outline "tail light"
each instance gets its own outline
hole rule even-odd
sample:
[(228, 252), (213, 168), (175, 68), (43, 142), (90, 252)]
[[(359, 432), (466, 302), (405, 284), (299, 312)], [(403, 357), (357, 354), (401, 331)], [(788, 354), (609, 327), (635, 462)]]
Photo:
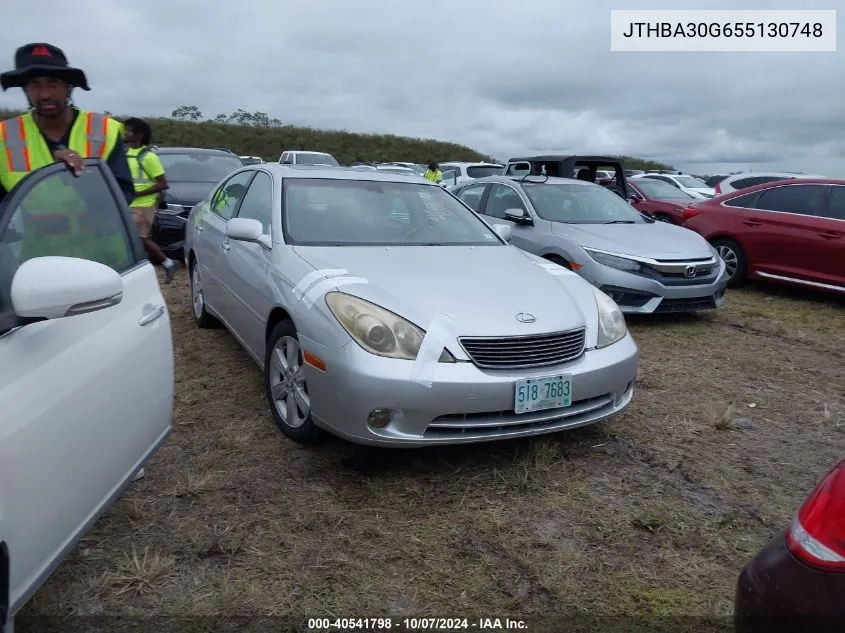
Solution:
[(721, 193), (720, 184), (717, 183), (714, 188), (715, 195), (720, 195)]
[(799, 511), (787, 535), (787, 543), (790, 551), (807, 565), (830, 572), (845, 573), (845, 461), (842, 461), (818, 484)]
[(694, 217), (700, 214), (701, 212), (700, 210), (693, 208), (685, 208), (682, 213), (682, 221), (685, 221)]

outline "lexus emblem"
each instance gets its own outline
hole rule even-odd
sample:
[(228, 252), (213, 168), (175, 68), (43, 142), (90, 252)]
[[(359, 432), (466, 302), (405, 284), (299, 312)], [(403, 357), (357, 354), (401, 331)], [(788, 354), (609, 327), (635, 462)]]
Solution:
[(697, 270), (696, 266), (692, 265), (685, 267), (684, 273), (685, 277), (690, 278), (692, 278), (696, 276)]
[(516, 320), (522, 323), (532, 323), (536, 321), (536, 317), (532, 314), (522, 312), (515, 315)]

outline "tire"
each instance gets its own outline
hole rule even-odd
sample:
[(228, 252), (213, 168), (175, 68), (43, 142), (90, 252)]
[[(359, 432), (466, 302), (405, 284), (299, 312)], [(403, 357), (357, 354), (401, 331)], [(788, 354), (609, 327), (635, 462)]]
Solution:
[[(315, 444), (322, 437), (322, 430), (314, 424), (311, 414), (310, 403), (304, 376), (304, 362), (295, 327), (291, 320), (287, 319), (278, 323), (271, 332), (267, 341), (264, 366), (264, 381), (267, 400), (275, 423), (286, 436), (300, 444)], [(292, 406), (287, 404), (293, 402)]]
[(727, 286), (731, 288), (735, 288), (744, 284), (747, 279), (747, 261), (745, 253), (737, 242), (729, 238), (718, 238), (710, 242), (725, 262), (729, 277)]
[(216, 318), (207, 312), (205, 305), (198, 265), (195, 259), (191, 264), (189, 276), (189, 281), (191, 292), (192, 308), (192, 312), (196, 325), (202, 329), (209, 329), (219, 327), (220, 323)]

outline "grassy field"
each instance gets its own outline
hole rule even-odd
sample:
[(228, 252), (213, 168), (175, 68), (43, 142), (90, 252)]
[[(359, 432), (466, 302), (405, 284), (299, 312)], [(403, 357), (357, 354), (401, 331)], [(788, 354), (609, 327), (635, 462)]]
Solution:
[[(602, 425), (534, 440), (379, 454), (364, 462), (350, 446), (336, 440), (315, 448), (298, 446), (277, 433), (267, 410), (258, 369), (225, 330), (199, 331), (192, 322), (185, 274), (164, 290), (171, 310), (176, 352), (176, 399), (173, 438), (149, 463), (146, 478), (133, 485), (26, 607), (17, 632), (36, 631), (35, 616), (122, 615), (130, 618), (109, 628), (120, 632), (141, 615), (197, 616), (219, 614), (313, 617), (439, 616), (518, 617), (531, 622), (530, 630), (583, 631), (557, 618), (619, 615), (620, 630), (636, 630), (622, 616), (656, 622), (667, 616), (730, 616), (737, 573), (754, 553), (787, 525), (813, 483), (842, 457), (845, 434), (845, 300), (767, 287), (730, 291), (724, 308), (704, 316), (630, 320), (630, 325), (642, 352), (638, 388), (628, 412)], [(693, 620), (684, 620), (689, 630), (702, 630)]]

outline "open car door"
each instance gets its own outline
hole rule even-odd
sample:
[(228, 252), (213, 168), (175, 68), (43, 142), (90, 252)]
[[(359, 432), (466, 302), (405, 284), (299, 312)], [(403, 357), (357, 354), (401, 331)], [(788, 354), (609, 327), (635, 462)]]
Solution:
[(11, 619), (132, 480), (147, 459), (164, 443), (171, 429), (174, 381), (173, 353), (169, 316), (155, 271), (144, 252), (124, 198), (106, 163), (87, 159), (83, 173), (77, 177), (63, 164), (54, 164), (31, 173), (7, 193), (0, 207), (0, 474), (0, 629), (11, 629)]

